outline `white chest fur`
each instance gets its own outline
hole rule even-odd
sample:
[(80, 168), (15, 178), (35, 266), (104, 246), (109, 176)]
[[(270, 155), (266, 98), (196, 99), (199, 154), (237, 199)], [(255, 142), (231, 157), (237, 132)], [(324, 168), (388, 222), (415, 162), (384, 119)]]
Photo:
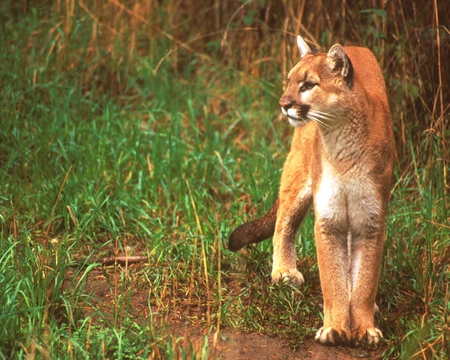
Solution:
[(328, 163), (323, 163), (322, 176), (318, 185), (314, 200), (316, 215), (316, 220), (329, 226), (328, 232), (335, 232), (335, 239), (340, 245), (339, 257), (344, 265), (343, 275), (348, 274), (350, 282), (348, 286), (349, 296), (352, 290), (356, 285), (360, 268), (361, 256), (366, 241), (371, 241), (376, 233), (380, 230), (380, 215), (381, 204), (380, 199), (377, 195), (373, 182), (365, 176), (365, 172), (358, 169), (342, 174), (338, 172)]
[(373, 222), (376, 222), (380, 213), (381, 202), (377, 194), (376, 189), (372, 181), (365, 176), (365, 170), (356, 167), (343, 174), (335, 170), (331, 164), (324, 162), (322, 165), (322, 175), (319, 181), (314, 199), (314, 203), (316, 211), (316, 215), (320, 218), (329, 220), (340, 227), (346, 227), (354, 239), (364, 234), (368, 228), (373, 228)]

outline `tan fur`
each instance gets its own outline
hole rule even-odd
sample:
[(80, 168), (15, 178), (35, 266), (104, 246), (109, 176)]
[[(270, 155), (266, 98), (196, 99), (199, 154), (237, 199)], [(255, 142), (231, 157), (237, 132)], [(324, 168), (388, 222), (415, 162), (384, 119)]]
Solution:
[(374, 308), (385, 233), (385, 221), (393, 171), (394, 151), (391, 119), (383, 77), (374, 55), (366, 48), (333, 46), (328, 53), (312, 54), (304, 41), (299, 36), (298, 45), (302, 58), (289, 74), (289, 85), (280, 100), (280, 105), (292, 125), (296, 126), (292, 145), (283, 169), (278, 200), (268, 214), (257, 220), (240, 226), (230, 235), (230, 249), (236, 251), (249, 243), (261, 241), (273, 234), (274, 247), (272, 279), (275, 283), (284, 279), (296, 284), (304, 283), (303, 275), (297, 270), (295, 244), (298, 229), (310, 206), (314, 203), (315, 219), (315, 233), (320, 276), (324, 300), (324, 326), (317, 332), (316, 339), (323, 344), (353, 344), (361, 339), (376, 344), (382, 335), (374, 326)]

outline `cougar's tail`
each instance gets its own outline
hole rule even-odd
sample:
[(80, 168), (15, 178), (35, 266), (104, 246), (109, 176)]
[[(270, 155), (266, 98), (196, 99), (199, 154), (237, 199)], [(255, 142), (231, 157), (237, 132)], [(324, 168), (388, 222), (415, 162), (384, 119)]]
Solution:
[(260, 218), (245, 224), (238, 226), (231, 234), (229, 240), (229, 250), (236, 252), (248, 244), (260, 242), (274, 235), (279, 202), (278, 198), (271, 209), (264, 215)]

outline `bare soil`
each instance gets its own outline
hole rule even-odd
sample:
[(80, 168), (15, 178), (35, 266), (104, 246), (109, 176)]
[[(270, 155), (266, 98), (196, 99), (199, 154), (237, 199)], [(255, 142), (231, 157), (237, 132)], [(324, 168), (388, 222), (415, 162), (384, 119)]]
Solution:
[(376, 359), (380, 358), (382, 350), (378, 349), (371, 350), (351, 349), (343, 347), (327, 347), (320, 345), (313, 340), (309, 340), (305, 342), (295, 351), (289, 348), (283, 339), (271, 337), (265, 334), (253, 333), (246, 334), (232, 329), (227, 328), (220, 332), (215, 344), (214, 343), (214, 335), (209, 335), (210, 348), (213, 349), (211, 356), (213, 358), (219, 358), (223, 360), (233, 360), (266, 359), (270, 360), (281, 359), (285, 360), (298, 359), (330, 360), (341, 359)]
[[(195, 349), (201, 349), (205, 341), (205, 335), (208, 339), (210, 358), (228, 360), (271, 359), (314, 359), (318, 360), (353, 359), (378, 359), (385, 348), (383, 345), (372, 349), (352, 349), (344, 347), (326, 347), (318, 344), (311, 338), (298, 345), (294, 351), (286, 339), (261, 333), (244, 333), (231, 327), (222, 327), (219, 332), (214, 332), (210, 334), (207, 328), (199, 323), (191, 322), (181, 316), (174, 316), (166, 318), (169, 322), (169, 330), (176, 339), (182, 339), (180, 343), (185, 346), (191, 345)], [(122, 306), (116, 301), (118, 295), (128, 293), (127, 307), (138, 321), (144, 321), (149, 318), (148, 291), (141, 291), (136, 281), (130, 276), (125, 290), (121, 281), (121, 273), (126, 270), (116, 262), (115, 266), (99, 267), (92, 270), (88, 277), (87, 291), (91, 296), (96, 310), (101, 310), (107, 317), (112, 316), (117, 306)], [(94, 308), (85, 307), (82, 315), (87, 316), (94, 313)], [(146, 265), (140, 264), (129, 265), (130, 273), (134, 273), (135, 269)]]

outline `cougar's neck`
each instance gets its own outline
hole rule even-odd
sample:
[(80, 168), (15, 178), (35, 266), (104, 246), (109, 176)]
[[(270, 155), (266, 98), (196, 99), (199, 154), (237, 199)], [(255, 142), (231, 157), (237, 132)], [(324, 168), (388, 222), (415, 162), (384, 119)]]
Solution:
[(365, 145), (367, 134), (365, 123), (365, 115), (352, 112), (344, 118), (340, 119), (338, 124), (334, 127), (330, 129), (319, 128), (319, 131), (323, 147), (324, 154), (330, 163), (349, 163), (353, 164), (356, 162), (362, 161), (365, 153)]

